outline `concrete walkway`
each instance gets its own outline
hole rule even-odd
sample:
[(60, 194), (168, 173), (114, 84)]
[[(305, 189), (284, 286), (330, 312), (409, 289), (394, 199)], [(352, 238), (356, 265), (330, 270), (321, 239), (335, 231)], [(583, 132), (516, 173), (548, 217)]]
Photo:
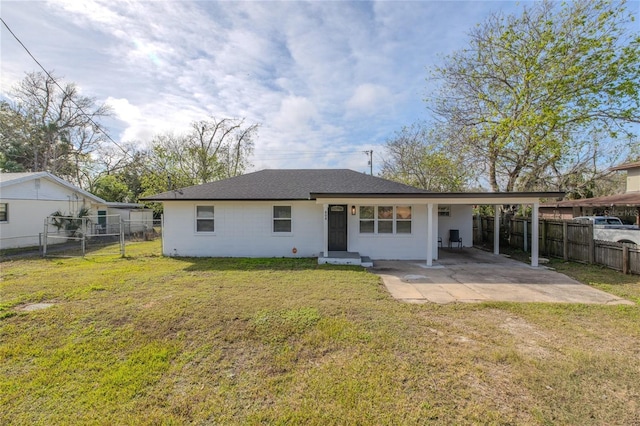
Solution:
[(604, 304), (632, 304), (634, 303), (588, 286), (559, 273), (544, 267), (534, 268), (526, 264), (504, 257), (473, 248), (455, 249), (442, 249), (438, 252), (440, 259), (430, 268), (426, 268), (426, 261), (374, 261), (374, 267), (369, 270), (381, 277), (386, 287), (394, 298), (411, 303), (437, 303), (499, 301), (522, 302), (542, 302)]

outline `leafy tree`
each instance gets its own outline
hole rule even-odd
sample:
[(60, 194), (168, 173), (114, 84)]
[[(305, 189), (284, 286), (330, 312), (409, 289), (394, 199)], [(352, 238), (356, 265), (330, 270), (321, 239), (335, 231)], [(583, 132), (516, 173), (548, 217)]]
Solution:
[(126, 183), (122, 181), (116, 175), (110, 174), (112, 175), (104, 175), (98, 178), (94, 184), (92, 189), (92, 193), (106, 201), (115, 202), (129, 202), (133, 200), (133, 196)]
[(2, 122), (0, 126), (0, 145), (2, 152), (0, 167), (7, 171), (47, 171), (69, 180), (83, 187), (82, 171), (93, 161), (91, 156), (105, 140), (106, 136), (96, 125), (100, 119), (110, 116), (111, 110), (107, 105), (96, 105), (96, 99), (82, 95), (75, 84), (69, 83), (62, 87), (57, 84), (58, 79), (51, 74), (37, 73), (30, 73), (13, 89), (11, 102), (3, 102), (0, 107)]
[(470, 176), (469, 170), (465, 167), (462, 152), (456, 152), (449, 149), (450, 145), (440, 135), (437, 131), (430, 131), (425, 124), (415, 124), (409, 127), (405, 127), (385, 143), (385, 156), (381, 173), (383, 177), (410, 185), (438, 192), (454, 191), (462, 191), (467, 187)]
[[(559, 5), (548, 1), (539, 2), (525, 8), (521, 16), (506, 16), (497, 12), (471, 31), (469, 47), (446, 57), (442, 66), (434, 68), (432, 77), (442, 83), (427, 101), (430, 109), (455, 133), (463, 136), (462, 145), (469, 148), (476, 163), (481, 164), (492, 191), (514, 191), (535, 189), (562, 189), (568, 178), (578, 173), (591, 184), (597, 180), (603, 163), (615, 161), (619, 156), (620, 139), (634, 134), (630, 123), (640, 123), (640, 35), (629, 30), (635, 17), (625, 9), (625, 3), (596, 0), (570, 2)], [(593, 134), (605, 136), (607, 149), (593, 142)]]

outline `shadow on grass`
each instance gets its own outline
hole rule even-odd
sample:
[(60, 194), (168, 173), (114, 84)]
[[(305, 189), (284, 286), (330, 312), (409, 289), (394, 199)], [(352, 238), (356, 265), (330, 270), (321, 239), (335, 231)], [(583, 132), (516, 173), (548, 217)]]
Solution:
[(341, 270), (346, 271), (350, 270), (360, 271), (364, 269), (359, 266), (329, 265), (319, 265), (316, 258), (210, 258), (188, 257), (173, 257), (172, 259), (190, 264), (183, 269), (187, 271), (243, 271), (266, 270), (281, 271), (304, 270)]

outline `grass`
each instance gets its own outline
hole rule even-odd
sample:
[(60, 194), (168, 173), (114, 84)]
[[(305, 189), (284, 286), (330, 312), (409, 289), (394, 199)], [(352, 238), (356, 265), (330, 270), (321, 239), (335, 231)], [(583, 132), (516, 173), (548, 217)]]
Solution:
[[(376, 276), (356, 267), (318, 266), (313, 259), (180, 259), (159, 257), (158, 242), (129, 245), (126, 257), (98, 256), (81, 259), (16, 259), (0, 263), (0, 424), (439, 424), (640, 424), (640, 308), (636, 306), (495, 303), (438, 305), (409, 305), (392, 300)], [(640, 280), (610, 270), (553, 262), (556, 269), (612, 293), (640, 301)], [(23, 311), (29, 303), (54, 303), (48, 310)]]

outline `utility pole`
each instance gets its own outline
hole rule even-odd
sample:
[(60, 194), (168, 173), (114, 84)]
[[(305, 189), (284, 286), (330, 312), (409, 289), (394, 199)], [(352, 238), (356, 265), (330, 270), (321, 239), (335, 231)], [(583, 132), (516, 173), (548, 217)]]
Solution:
[(367, 150), (363, 152), (369, 156), (368, 164), (370, 167), (370, 174), (373, 175), (373, 150)]

